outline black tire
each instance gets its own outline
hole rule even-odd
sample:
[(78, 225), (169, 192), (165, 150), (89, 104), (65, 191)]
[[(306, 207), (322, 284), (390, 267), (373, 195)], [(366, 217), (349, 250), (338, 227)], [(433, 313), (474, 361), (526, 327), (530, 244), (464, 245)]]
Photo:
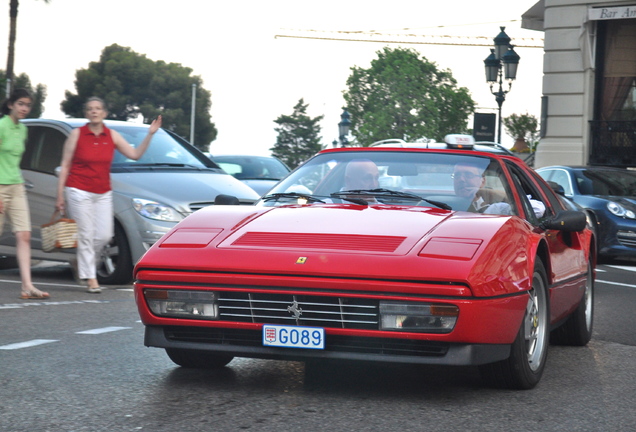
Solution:
[(528, 301), (525, 314), (516, 338), (512, 346), (509, 359), (498, 362), (480, 366), (480, 373), (485, 380), (497, 387), (516, 389), (530, 389), (536, 386), (540, 380), (544, 370), (548, 354), (550, 317), (547, 279), (545, 267), (538, 257), (533, 274), (532, 288), (528, 293)]
[(100, 263), (97, 269), (97, 278), (100, 284), (109, 285), (124, 285), (128, 284), (132, 281), (133, 269), (133, 263), (129, 244), (125, 233), (122, 227), (117, 223), (115, 223), (115, 233), (113, 238), (109, 244), (105, 247), (101, 255)]
[(17, 269), (18, 265), (17, 258), (12, 256), (0, 256), (0, 270), (13, 269)]
[(590, 340), (592, 336), (593, 326), (594, 280), (592, 262), (589, 262), (584, 295), (576, 309), (561, 326), (553, 331), (551, 335), (551, 342), (559, 345), (580, 346), (585, 346)]
[(176, 364), (184, 368), (207, 369), (215, 369), (225, 367), (233, 358), (233, 356), (209, 351), (166, 348), (166, 352), (170, 359)]

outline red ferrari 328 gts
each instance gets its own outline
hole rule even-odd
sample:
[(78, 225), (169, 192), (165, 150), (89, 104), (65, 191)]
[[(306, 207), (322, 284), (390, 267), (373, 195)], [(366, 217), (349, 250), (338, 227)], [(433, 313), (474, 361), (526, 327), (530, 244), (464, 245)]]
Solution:
[(583, 346), (592, 338), (595, 240), (583, 213), (565, 209), (548, 184), (516, 157), (475, 150), (464, 138), (461, 150), (451, 145), (436, 149), (384, 145), (364, 148), (325, 149), (292, 172), (254, 206), (218, 205), (199, 210), (177, 225), (145, 254), (135, 268), (135, 296), (145, 331), (145, 345), (164, 348), (172, 361), (184, 367), (207, 368), (224, 367), (234, 356), (286, 360), (335, 359), (453, 365), (477, 365), (484, 378), (500, 387), (530, 389), (538, 383), (545, 367), (550, 342)]

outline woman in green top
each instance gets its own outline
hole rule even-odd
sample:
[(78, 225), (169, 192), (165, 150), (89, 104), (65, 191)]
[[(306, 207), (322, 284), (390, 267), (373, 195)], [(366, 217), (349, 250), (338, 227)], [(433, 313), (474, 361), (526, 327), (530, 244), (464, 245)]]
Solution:
[(26, 89), (15, 89), (1, 107), (0, 118), (0, 234), (3, 228), (5, 214), (9, 217), (16, 238), (17, 248), (17, 256), (22, 282), (20, 299), (45, 299), (50, 297), (48, 293), (41, 291), (33, 286), (31, 279), (31, 252), (30, 248), (31, 232), (31, 225), (24, 181), (20, 168), (20, 161), (25, 149), (25, 143), (27, 136), (27, 128), (18, 121), (27, 117), (31, 109), (33, 98)]

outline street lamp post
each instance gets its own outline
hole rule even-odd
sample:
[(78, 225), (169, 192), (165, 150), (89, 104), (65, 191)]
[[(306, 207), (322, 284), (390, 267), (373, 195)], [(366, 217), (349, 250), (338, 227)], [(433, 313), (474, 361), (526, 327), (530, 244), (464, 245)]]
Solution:
[(347, 137), (349, 133), (351, 125), (350, 117), (350, 113), (344, 108), (341, 116), (341, 120), (338, 124), (339, 130), (339, 138), (341, 147), (346, 147), (348, 143)]
[[(511, 89), (512, 81), (516, 79), (517, 69), (520, 58), (518, 54), (514, 51), (513, 47), (510, 43), (511, 40), (505, 32), (505, 27), (500, 27), (501, 31), (494, 39), (494, 44), (495, 48), (490, 50), (491, 54), (484, 60), (486, 76), (486, 80), (490, 85), (491, 92), (495, 97), (498, 107), (498, 143), (501, 144), (502, 116), (502, 105), (505, 100), (505, 96)], [(504, 79), (508, 82), (508, 89), (505, 91), (503, 85)], [(494, 86), (497, 82), (499, 85), (498, 91), (494, 91)]]

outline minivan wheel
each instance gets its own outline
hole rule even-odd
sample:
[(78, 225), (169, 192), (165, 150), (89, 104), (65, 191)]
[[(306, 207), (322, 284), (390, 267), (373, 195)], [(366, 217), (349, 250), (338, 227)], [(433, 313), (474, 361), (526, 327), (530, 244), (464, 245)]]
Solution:
[(0, 256), (0, 270), (11, 269), (19, 268), (18, 267), (17, 258), (12, 256)]
[(100, 284), (109, 285), (123, 285), (128, 284), (132, 281), (133, 263), (129, 244), (125, 233), (122, 227), (117, 223), (115, 223), (115, 234), (110, 243), (106, 246), (102, 252), (100, 262), (97, 269), (97, 278)]

